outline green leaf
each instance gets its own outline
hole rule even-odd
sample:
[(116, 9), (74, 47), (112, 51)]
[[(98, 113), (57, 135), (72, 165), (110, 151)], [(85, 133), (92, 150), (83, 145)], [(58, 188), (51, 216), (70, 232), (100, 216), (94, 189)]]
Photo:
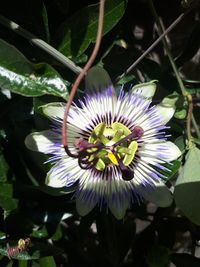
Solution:
[(117, 84), (122, 85), (123, 85), (130, 82), (135, 83), (137, 82), (135, 81), (137, 81), (135, 76), (132, 74), (128, 75), (127, 75), (118, 81)]
[[(59, 51), (68, 57), (76, 57), (83, 53), (87, 49), (91, 42), (95, 42), (96, 38), (97, 31), (98, 25), (98, 16), (99, 4), (95, 4), (84, 8), (80, 10), (71, 17), (66, 21), (64, 22), (63, 27), (64, 31), (62, 35), (63, 37), (62, 41), (59, 47)], [(104, 20), (103, 29), (103, 35), (110, 31), (118, 22), (124, 14), (125, 9), (125, 5), (124, 0), (110, 0), (106, 1), (105, 8)]]
[(33, 231), (31, 235), (32, 237), (37, 238), (44, 238), (48, 236), (48, 233), (45, 225), (41, 228), (39, 229), (35, 228), (37, 229), (33, 229)]
[(48, 267), (46, 266), (51, 267), (56, 267), (56, 264), (54, 258), (51, 256), (42, 258), (39, 260), (40, 264), (41, 267)]
[(18, 264), (18, 267), (28, 267), (28, 261), (21, 260), (23, 261), (20, 260)]
[(176, 107), (176, 103), (178, 100), (180, 96), (175, 90), (174, 92), (163, 99), (162, 102), (164, 105), (171, 106), (175, 108)]
[(154, 187), (149, 189), (150, 190), (143, 190), (142, 189), (141, 194), (145, 200), (149, 201), (155, 204), (159, 207), (168, 207), (172, 204), (173, 200), (173, 196), (171, 192), (167, 186), (162, 182), (157, 182)]
[(200, 139), (198, 138), (196, 138), (192, 137), (192, 141), (197, 144), (200, 145)]
[(42, 1), (42, 18), (43, 20), (45, 33), (46, 37), (46, 40), (49, 44), (50, 40), (50, 34), (49, 30), (48, 15), (47, 10), (44, 3)]
[(15, 72), (19, 74), (26, 75), (31, 74), (33, 69), (32, 64), (28, 61), (24, 55), (13, 46), (9, 44), (1, 39), (0, 40), (0, 66), (13, 72)]
[(179, 110), (180, 109), (176, 110), (175, 114), (174, 115), (175, 118), (180, 119), (185, 119), (187, 115), (187, 113), (186, 109), (181, 109)]
[(174, 194), (175, 200), (177, 207), (179, 207), (185, 215), (187, 217), (194, 223), (200, 225), (200, 212), (199, 214), (200, 206), (200, 174), (199, 170), (200, 162), (200, 151), (197, 147), (193, 146), (188, 152), (186, 155), (186, 160), (184, 165), (181, 170), (176, 183), (175, 188)]
[(181, 162), (177, 160), (172, 161), (169, 165), (168, 163), (163, 165), (169, 170), (161, 170), (160, 172), (167, 177), (167, 180), (171, 179), (178, 171), (181, 165)]
[(53, 233), (53, 237), (52, 235), (51, 238), (53, 241), (57, 241), (61, 239), (62, 237), (62, 229), (60, 224), (59, 223), (54, 234)]
[(90, 68), (86, 75), (85, 80), (86, 89), (92, 91), (96, 91), (100, 88), (103, 90), (107, 88), (109, 86), (113, 87), (112, 82), (109, 75), (106, 71), (106, 70), (101, 67), (97, 66), (93, 66), (95, 67)]
[(18, 202), (17, 200), (13, 198), (13, 186), (10, 184), (0, 183), (0, 189), (1, 187), (0, 194), (0, 205), (6, 213), (5, 216), (6, 216), (13, 210), (17, 208), (17, 204)]
[(48, 94), (62, 97), (67, 100), (68, 94), (67, 87), (68, 85), (52, 67), (47, 64), (35, 64), (35, 65), (30, 62), (15, 48), (2, 40), (0, 40), (0, 87), (3, 89), (7, 89), (15, 93), (30, 97), (35, 96), (40, 96), (46, 94)]
[(176, 138), (175, 142), (174, 142), (177, 147), (178, 145), (178, 147), (181, 151), (182, 152), (186, 151), (185, 150), (186, 145), (185, 144), (185, 140), (183, 136), (178, 136), (180, 137)]
[(174, 116), (175, 118), (179, 119), (183, 119), (185, 118), (187, 114), (187, 109), (186, 111), (187, 106), (187, 102), (186, 102), (184, 97), (176, 92), (175, 90), (174, 92), (166, 97), (162, 100), (162, 104), (163, 104), (167, 106), (176, 108), (176, 110)]

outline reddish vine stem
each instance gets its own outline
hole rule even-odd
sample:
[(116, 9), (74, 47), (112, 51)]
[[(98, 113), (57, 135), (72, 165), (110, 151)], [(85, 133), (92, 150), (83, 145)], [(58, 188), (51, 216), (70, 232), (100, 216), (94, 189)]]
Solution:
[(103, 28), (104, 8), (105, 4), (105, 0), (100, 0), (99, 12), (98, 27), (96, 40), (94, 48), (92, 53), (88, 61), (81, 72), (80, 73), (77, 77), (72, 87), (66, 107), (64, 114), (62, 128), (62, 143), (67, 153), (67, 154), (71, 154), (68, 148), (67, 137), (67, 121), (69, 110), (71, 105), (77, 89), (81, 81), (88, 70), (91, 66), (95, 59), (99, 49), (101, 41)]
[(187, 137), (189, 142), (189, 147), (190, 145), (190, 143), (192, 138), (191, 131), (191, 126), (192, 114), (193, 108), (192, 97), (189, 93), (187, 96), (188, 102), (188, 110), (186, 122), (187, 133)]

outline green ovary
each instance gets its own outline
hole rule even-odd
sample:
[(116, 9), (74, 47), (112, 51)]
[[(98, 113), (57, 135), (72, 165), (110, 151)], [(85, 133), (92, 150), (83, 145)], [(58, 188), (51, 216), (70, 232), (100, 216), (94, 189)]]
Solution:
[[(105, 123), (101, 123), (96, 126), (87, 141), (92, 144), (97, 144), (101, 143), (106, 146), (100, 150), (93, 148), (87, 151), (90, 152), (96, 152), (87, 157), (89, 162), (97, 159), (97, 162), (95, 166), (97, 170), (102, 171), (108, 166), (113, 165), (119, 165), (118, 161), (121, 160), (125, 166), (129, 166), (133, 160), (136, 152), (138, 148), (138, 143), (135, 141), (128, 140), (120, 144), (113, 148), (112, 146), (123, 138), (129, 135), (131, 132), (127, 127), (122, 124), (118, 122), (114, 122), (108, 128)], [(114, 153), (112, 152), (114, 148)]]

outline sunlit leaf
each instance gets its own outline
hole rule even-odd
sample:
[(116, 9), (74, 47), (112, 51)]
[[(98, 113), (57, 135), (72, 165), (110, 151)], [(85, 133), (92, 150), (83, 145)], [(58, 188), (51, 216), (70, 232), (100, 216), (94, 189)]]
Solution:
[(5, 90), (6, 89), (19, 94), (26, 96), (40, 96), (45, 94), (49, 94), (59, 96), (67, 99), (68, 94), (67, 87), (68, 85), (52, 67), (46, 64), (33, 64), (26, 59), (18, 50), (4, 41), (0, 40), (0, 87)]
[(186, 160), (184, 165), (181, 170), (176, 183), (175, 188), (174, 194), (175, 200), (177, 207), (179, 207), (185, 215), (187, 217), (193, 222), (199, 225), (200, 225), (200, 212), (199, 214), (200, 206), (200, 174), (199, 170), (200, 162), (200, 151), (197, 147), (193, 146), (188, 152), (186, 156)]

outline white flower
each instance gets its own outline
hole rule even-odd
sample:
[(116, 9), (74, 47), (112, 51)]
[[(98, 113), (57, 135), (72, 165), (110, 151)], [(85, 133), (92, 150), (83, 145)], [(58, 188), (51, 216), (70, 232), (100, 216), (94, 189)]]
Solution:
[(131, 92), (125, 93), (122, 88), (117, 97), (109, 87), (104, 91), (85, 96), (84, 100), (80, 100), (78, 104), (73, 104), (70, 110), (68, 118), (68, 147), (73, 157), (67, 154), (61, 142), (61, 130), (65, 107), (65, 103), (54, 103), (44, 106), (43, 110), (46, 115), (52, 119), (53, 123), (52, 129), (31, 134), (26, 138), (25, 142), (28, 148), (48, 154), (52, 155), (49, 160), (53, 166), (47, 175), (47, 185), (54, 187), (68, 187), (75, 183), (77, 184), (75, 192), (77, 210), (82, 217), (88, 213), (97, 205), (101, 208), (105, 206), (109, 208), (116, 218), (121, 219), (124, 215), (127, 208), (135, 201), (139, 201), (141, 197), (151, 200), (156, 196), (152, 194), (152, 190), (159, 194), (156, 190), (161, 187), (163, 196), (163, 203), (170, 194), (162, 180), (166, 178), (160, 171), (166, 169), (163, 165), (178, 158), (182, 154), (179, 150), (172, 142), (166, 141), (167, 137), (165, 131), (167, 127), (164, 125), (170, 120), (174, 113), (174, 108), (160, 105), (156, 106), (150, 106), (152, 97), (155, 92), (155, 84), (152, 82), (143, 84), (134, 87)]

